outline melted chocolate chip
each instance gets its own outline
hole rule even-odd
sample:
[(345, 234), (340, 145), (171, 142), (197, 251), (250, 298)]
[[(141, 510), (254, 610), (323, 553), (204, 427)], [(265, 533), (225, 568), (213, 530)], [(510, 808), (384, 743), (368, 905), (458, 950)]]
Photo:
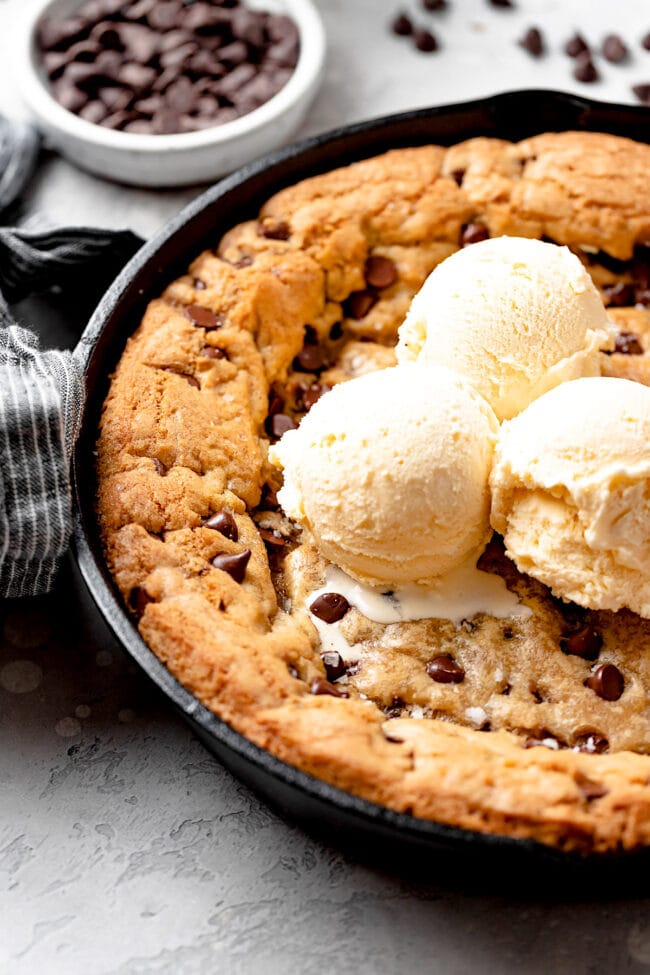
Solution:
[(575, 67), (573, 73), (575, 79), (585, 83), (591, 83), (597, 81), (599, 77), (598, 72), (588, 52), (584, 52), (577, 56)]
[(606, 753), (609, 749), (609, 743), (607, 738), (595, 732), (586, 732), (576, 738), (574, 750), (591, 754), (599, 754)]
[(573, 58), (585, 52), (589, 52), (589, 48), (588, 45), (582, 36), (578, 33), (575, 33), (567, 42), (564, 49), (566, 54)]
[(291, 232), (289, 225), (286, 221), (267, 218), (258, 224), (258, 233), (262, 236), (269, 239), (285, 241), (289, 239)]
[(235, 582), (241, 583), (245, 576), (247, 566), (251, 556), (251, 549), (246, 549), (241, 552), (232, 554), (223, 553), (216, 556), (212, 561), (212, 566), (229, 574)]
[(296, 422), (288, 415), (282, 412), (277, 412), (267, 418), (266, 425), (267, 432), (273, 439), (279, 439), (287, 432), (297, 428)]
[(622, 331), (617, 334), (613, 351), (619, 353), (627, 355), (639, 355), (643, 354), (643, 348), (640, 342), (639, 337), (636, 333), (629, 331)]
[(349, 694), (345, 691), (341, 690), (327, 680), (320, 677), (313, 680), (310, 686), (310, 692), (314, 695), (326, 695), (338, 698), (349, 698)]
[(610, 663), (598, 665), (590, 677), (585, 681), (585, 685), (591, 689), (600, 697), (604, 700), (612, 702), (618, 700), (624, 692), (624, 677), (620, 670), (614, 665)]
[(197, 304), (191, 304), (185, 308), (185, 315), (195, 326), (203, 328), (208, 331), (220, 328), (223, 323), (221, 318), (209, 309)]
[(460, 246), (465, 247), (485, 240), (489, 238), (489, 232), (486, 226), (479, 222), (471, 222), (461, 228), (460, 242)]
[(139, 618), (144, 614), (146, 608), (149, 603), (155, 602), (154, 598), (150, 596), (146, 589), (142, 586), (136, 586), (131, 591), (129, 597), (129, 604), (131, 608)]
[(374, 255), (367, 258), (365, 265), (364, 274), (366, 282), (368, 286), (379, 290), (387, 288), (394, 284), (398, 276), (396, 267), (394, 263), (391, 259), (378, 255)]
[(536, 27), (532, 27), (527, 30), (518, 43), (523, 48), (534, 57), (539, 57), (543, 55), (544, 51), (544, 41), (540, 30)]
[(602, 51), (603, 57), (611, 63), (622, 63), (628, 58), (629, 54), (627, 46), (619, 35), (615, 34), (610, 34), (603, 40)]
[(591, 661), (596, 659), (603, 644), (602, 636), (596, 628), (589, 624), (585, 624), (583, 627), (560, 640), (560, 646), (563, 652), (569, 655), (579, 656), (583, 659)]
[(429, 677), (437, 683), (461, 683), (465, 677), (465, 672), (464, 668), (455, 662), (451, 656), (447, 655), (439, 655), (430, 660), (426, 665), (426, 670)]
[(223, 510), (214, 515), (206, 521), (204, 527), (220, 532), (222, 535), (234, 542), (238, 541), (239, 535), (237, 524), (232, 513), (227, 510)]
[(374, 291), (368, 290), (359, 291), (352, 292), (344, 303), (344, 308), (346, 316), (354, 319), (359, 320), (365, 317), (379, 298)]
[(312, 614), (321, 620), (327, 623), (335, 623), (342, 619), (346, 614), (350, 607), (346, 598), (341, 594), (334, 592), (328, 592), (321, 595), (314, 600), (309, 607)]
[(326, 676), (329, 681), (334, 681), (343, 676), (347, 671), (345, 663), (339, 653), (335, 651), (327, 651), (321, 654), (321, 659), (325, 668)]

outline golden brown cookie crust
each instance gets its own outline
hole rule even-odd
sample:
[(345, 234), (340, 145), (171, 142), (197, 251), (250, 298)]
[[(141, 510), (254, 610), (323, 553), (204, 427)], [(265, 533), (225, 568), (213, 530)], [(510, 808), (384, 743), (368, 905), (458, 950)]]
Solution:
[[(117, 367), (104, 408), (99, 436), (97, 509), (109, 567), (149, 646), (188, 689), (234, 728), (282, 759), (330, 783), (396, 810), (478, 831), (504, 833), (582, 852), (628, 849), (650, 842), (650, 623), (628, 613), (580, 613), (553, 600), (546, 588), (516, 572), (495, 541), (483, 556), (483, 569), (500, 573), (534, 613), (528, 620), (496, 620), (481, 614), (457, 628), (447, 621), (431, 620), (386, 627), (371, 623), (352, 610), (341, 625), (348, 639), (360, 648), (361, 660), (335, 686), (347, 699), (311, 692), (326, 675), (304, 600), (323, 580), (324, 565), (313, 547), (283, 516), (273, 501), (279, 475), (267, 462), (268, 439), (335, 383), (393, 363), (396, 332), (414, 294), (434, 267), (474, 234), (544, 237), (573, 247), (593, 274), (625, 339), (603, 361), (603, 372), (650, 384), (650, 265), (644, 245), (650, 238), (650, 147), (608, 135), (572, 132), (544, 135), (516, 144), (480, 138), (454, 146), (397, 150), (302, 182), (270, 198), (258, 218), (233, 228), (150, 304)], [(617, 701), (604, 700), (584, 683), (598, 664), (613, 663), (624, 675), (624, 691)], [(426, 662), (439, 653), (453, 655), (466, 672), (459, 684), (437, 684), (426, 673)], [(583, 626), (598, 633), (597, 663), (566, 651), (566, 637)], [(250, 550), (242, 583), (212, 562)], [(237, 524), (236, 540), (206, 525), (211, 516), (227, 510)], [(380, 257), (396, 272), (372, 277), (367, 259)]]

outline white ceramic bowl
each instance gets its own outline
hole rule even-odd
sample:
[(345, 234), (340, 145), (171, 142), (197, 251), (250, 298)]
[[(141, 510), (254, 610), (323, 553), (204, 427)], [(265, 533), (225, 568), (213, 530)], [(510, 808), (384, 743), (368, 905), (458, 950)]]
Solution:
[(267, 102), (245, 116), (219, 126), (189, 133), (165, 135), (146, 135), (110, 130), (84, 120), (60, 106), (48, 89), (46, 77), (40, 65), (36, 42), (36, 23), (44, 14), (53, 19), (66, 16), (82, 5), (82, 0), (42, 0), (29, 6), (29, 13), (16, 28), (15, 75), (23, 99), (50, 145), (81, 167), (111, 179), (142, 186), (176, 186), (209, 181), (286, 142), (302, 121), (315, 94), (322, 74), (325, 55), (325, 34), (321, 18), (311, 0), (247, 0), (248, 5), (276, 13), (285, 13), (293, 19), (300, 33), (300, 53), (297, 66), (285, 86)]

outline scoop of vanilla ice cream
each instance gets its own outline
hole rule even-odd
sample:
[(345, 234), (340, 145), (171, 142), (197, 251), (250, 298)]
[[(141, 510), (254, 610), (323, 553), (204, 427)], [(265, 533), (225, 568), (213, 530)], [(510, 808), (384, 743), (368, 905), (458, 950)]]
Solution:
[(493, 495), (491, 520), (495, 529), (503, 535), (508, 553), (520, 570), (528, 573), (549, 586), (553, 593), (589, 608), (615, 610), (625, 607), (650, 618), (650, 387), (619, 378), (583, 378), (562, 385), (543, 395), (501, 429), (491, 479)]
[(284, 470), (284, 485), (277, 496), (286, 514), (310, 530), (322, 554), (352, 576), (371, 585), (395, 587), (415, 582), (423, 584), (452, 569), (482, 547), (490, 536), (488, 480), (498, 425), (492, 409), (462, 378), (448, 370), (408, 365), (377, 371), (336, 386), (316, 403), (296, 430), (287, 432), (269, 454), (272, 463)]
[(460, 250), (436, 267), (414, 298), (406, 318), (399, 331), (398, 360), (441, 365), (452, 368), (468, 379), (490, 404), (500, 420), (513, 417), (544, 392), (567, 380), (600, 374), (598, 350), (612, 347), (614, 333), (597, 290), (577, 257), (567, 248), (527, 238), (496, 237)]

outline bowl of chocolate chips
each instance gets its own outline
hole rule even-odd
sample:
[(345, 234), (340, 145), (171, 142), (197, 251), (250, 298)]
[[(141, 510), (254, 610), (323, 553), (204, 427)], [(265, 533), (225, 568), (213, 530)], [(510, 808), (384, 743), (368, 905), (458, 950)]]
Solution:
[(317, 89), (325, 58), (325, 35), (320, 16), (310, 0), (51, 0), (32, 8), (20, 31), (17, 72), (23, 99), (51, 145), (81, 167), (111, 179), (144, 186), (176, 186), (213, 180), (285, 142), (300, 124)]

